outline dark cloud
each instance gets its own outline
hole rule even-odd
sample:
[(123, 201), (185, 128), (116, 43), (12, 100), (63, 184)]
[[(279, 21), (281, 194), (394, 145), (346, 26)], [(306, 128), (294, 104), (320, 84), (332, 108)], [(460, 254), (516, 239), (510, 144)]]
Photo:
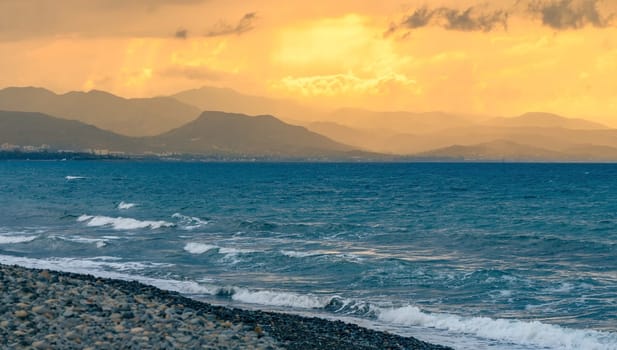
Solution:
[(559, 30), (570, 29), (579, 29), (589, 25), (602, 28), (608, 26), (614, 17), (615, 13), (602, 14), (599, 8), (600, 0), (581, 0), (577, 1), (571, 0), (554, 0), (552, 1), (534, 1), (529, 4), (529, 11), (534, 15), (541, 17), (542, 23), (546, 26)]
[(245, 14), (235, 25), (228, 24), (230, 23), (221, 22), (205, 34), (207, 37), (211, 37), (231, 35), (240, 35), (253, 29), (254, 29), (254, 21), (258, 18), (255, 12)]
[(391, 25), (386, 34), (390, 34), (400, 29), (415, 29), (432, 25), (437, 25), (449, 30), (468, 31), (481, 31), (488, 32), (501, 27), (507, 29), (508, 12), (503, 10), (484, 12), (479, 10), (475, 7), (469, 7), (462, 10), (442, 7), (431, 9), (425, 6), (415, 10), (411, 15), (405, 17), (400, 23)]
[(445, 8), (440, 10), (439, 13), (445, 20), (444, 28), (451, 30), (470, 31), (482, 31), (487, 32), (491, 31), (497, 27), (507, 28), (508, 13), (500, 10), (487, 13), (480, 13), (476, 14), (474, 8), (471, 7), (463, 11)]
[[(600, 10), (600, 5), (604, 0), (513, 0), (512, 6), (502, 9), (490, 10), (482, 10), (477, 7), (470, 7), (462, 9), (443, 7), (430, 8), (426, 6), (417, 9), (398, 23), (392, 23), (385, 33), (386, 37), (400, 30), (416, 29), (432, 25), (439, 26), (448, 30), (467, 31), (482, 31), (487, 32), (501, 28), (508, 29), (508, 22), (510, 15), (526, 16), (541, 19), (543, 25), (559, 30), (574, 29), (579, 29), (589, 25), (601, 28), (611, 25), (617, 14)], [(408, 36), (408, 32), (402, 36)]]
[(403, 21), (403, 24), (407, 27), (413, 29), (423, 27), (429, 25), (431, 20), (437, 12), (437, 10), (431, 10), (426, 6), (417, 10)]
[(180, 39), (187, 39), (188, 37), (188, 30), (184, 29), (179, 29), (175, 32), (174, 36), (175, 38)]

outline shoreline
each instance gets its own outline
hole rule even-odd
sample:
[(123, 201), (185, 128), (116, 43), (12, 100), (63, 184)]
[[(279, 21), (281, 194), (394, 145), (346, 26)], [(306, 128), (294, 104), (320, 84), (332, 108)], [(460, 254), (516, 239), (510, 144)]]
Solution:
[(138, 282), (104, 278), (86, 275), (5, 265), (0, 264), (0, 342), (12, 348), (59, 349), (114, 348), (165, 349), (188, 348), (215, 349), (376, 349), (403, 349), (446, 350), (451, 348), (424, 342), (411, 337), (405, 337), (361, 327), (355, 324), (267, 311), (249, 310), (214, 305), (186, 297), (177, 292), (168, 291)]

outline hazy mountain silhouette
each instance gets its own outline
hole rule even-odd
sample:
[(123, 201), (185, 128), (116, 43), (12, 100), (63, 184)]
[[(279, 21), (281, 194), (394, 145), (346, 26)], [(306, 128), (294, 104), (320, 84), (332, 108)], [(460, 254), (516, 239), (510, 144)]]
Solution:
[(272, 116), (267, 115), (251, 117), (247, 115), (221, 112), (204, 112), (199, 118), (179, 128), (150, 139), (150, 144), (158, 149), (191, 154), (201, 153), (224, 154), (232, 154), (254, 156), (259, 155), (289, 157), (300, 157), (322, 155), (332, 155), (352, 151), (352, 147), (335, 142), (321, 135), (312, 132), (302, 127), (287, 124)]
[(499, 140), (490, 142), (464, 146), (460, 145), (451, 146), (417, 154), (416, 156), (420, 158), (450, 160), (483, 161), (589, 161), (599, 162), (610, 161), (612, 162), (617, 161), (617, 147), (586, 145), (577, 145), (562, 151), (554, 151), (503, 140)]
[(225, 111), (231, 113), (238, 113), (250, 115), (275, 115), (279, 118), (285, 120), (312, 120), (316, 118), (319, 112), (315, 110), (301, 105), (291, 100), (269, 98), (244, 94), (231, 89), (204, 86), (200, 88), (183, 91), (170, 96), (183, 103), (195, 106), (201, 110), (218, 111)]
[(554, 128), (579, 129), (582, 130), (595, 130), (608, 129), (608, 127), (604, 125), (582, 119), (564, 117), (550, 113), (533, 112), (531, 113), (527, 113), (517, 117), (509, 118), (498, 118), (490, 119), (482, 124), (499, 127), (531, 127)]
[(373, 152), (383, 152), (388, 153), (389, 151), (386, 146), (388, 140), (396, 134), (388, 130), (380, 130), (358, 129), (330, 122), (313, 122), (304, 124), (306, 128), (317, 133), (325, 136), (331, 139), (356, 148)]
[[(548, 113), (528, 113), (512, 118), (494, 118), (481, 121), (476, 117), (438, 112), (423, 113), (370, 111), (361, 109), (340, 109), (330, 114), (299, 115), (311, 111), (291, 101), (244, 95), (233, 90), (205, 87), (200, 89), (184, 91), (171, 97), (127, 99), (101, 91), (73, 92), (59, 95), (43, 88), (7, 88), (0, 91), (0, 109), (43, 113), (3, 114), (6, 118), (0, 142), (34, 145), (48, 144), (58, 148), (101, 149), (131, 153), (165, 152), (205, 155), (300, 157), (349, 155), (353, 148), (366, 151), (402, 155), (432, 154), (436, 156), (469, 157), (481, 159), (552, 160), (617, 160), (617, 130), (582, 119), (568, 118)], [(238, 113), (206, 112), (200, 115), (199, 108), (188, 104), (204, 107), (214, 106), (232, 110), (265, 111), (280, 110), (297, 116), (288, 118), (305, 127), (291, 125), (269, 115), (253, 117)], [(70, 123), (57, 117), (81, 121), (89, 125)], [(125, 138), (119, 134), (142, 137)], [(108, 133), (101, 129), (115, 131)], [(53, 115), (57, 118), (42, 115)]]
[(95, 149), (136, 153), (143, 152), (145, 148), (141, 140), (116, 134), (76, 121), (56, 118), (44, 114), (33, 112), (0, 111), (0, 144), (5, 144), (40, 147), (47, 144), (51, 149), (62, 150), (82, 151), (88, 149)]
[(520, 144), (513, 142), (502, 140), (497, 140), (491, 142), (465, 146), (461, 145), (456, 145), (418, 154), (419, 157), (447, 159), (468, 160), (475, 160), (479, 161), (492, 160), (525, 161), (565, 160), (567, 156), (559, 152), (544, 149)]
[[(460, 116), (444, 113), (376, 112), (357, 109), (341, 109), (331, 115), (338, 123), (314, 123), (306, 124), (309, 129), (324, 134), (335, 140), (371, 151), (404, 155), (415, 154), (456, 145), (465, 146), (502, 141), (539, 148), (545, 148), (550, 151), (565, 152), (580, 144), (617, 147), (617, 132), (603, 125), (581, 119), (568, 118), (548, 113), (528, 113), (512, 118), (494, 118), (481, 122), (474, 122), (472, 117)], [(364, 128), (354, 127), (361, 124)]]
[(87, 92), (71, 92), (59, 95), (45, 89), (28, 87), (14, 87), (0, 90), (0, 109), (5, 110), (36, 112), (79, 121), (96, 126), (103, 129), (130, 136), (151, 136), (173, 129), (194, 119), (200, 114), (200, 110), (193, 106), (188, 105), (171, 98), (165, 97), (127, 99), (113, 95), (109, 93), (95, 90)]
[(287, 124), (271, 116), (261, 116), (251, 117), (244, 115), (219, 112), (205, 112), (197, 119), (184, 126), (154, 137), (132, 137), (120, 135), (77, 121), (62, 119), (39, 113), (33, 112), (0, 111), (0, 145), (4, 144), (41, 147), (47, 145), (49, 149), (78, 151), (91, 150), (104, 150), (133, 154), (168, 153), (210, 156), (303, 158), (308, 157), (327, 157), (350, 158), (356, 155), (351, 147), (337, 143), (325, 137), (309, 131), (304, 128)]
[(410, 136), (406, 135), (399, 135), (391, 139), (389, 145), (395, 153), (406, 154), (412, 154), (455, 145), (472, 145), (500, 140), (561, 152), (565, 152), (569, 149), (582, 144), (600, 146), (617, 147), (617, 130), (613, 129), (597, 130), (580, 130), (557, 128), (539, 128), (527, 127), (507, 128), (475, 126), (471, 127), (445, 130), (428, 134)]
[(417, 113), (404, 111), (390, 112), (371, 111), (362, 109), (344, 108), (335, 111), (328, 116), (328, 120), (348, 127), (375, 130), (386, 130), (397, 133), (416, 134), (434, 132), (441, 130), (469, 126), (474, 124), (468, 117), (458, 115), (440, 112), (431, 112)]

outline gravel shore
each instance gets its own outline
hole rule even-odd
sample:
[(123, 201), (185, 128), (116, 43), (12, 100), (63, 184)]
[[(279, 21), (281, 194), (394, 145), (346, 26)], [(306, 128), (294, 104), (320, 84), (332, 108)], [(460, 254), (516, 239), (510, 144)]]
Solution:
[(423, 342), (413, 338), (408, 338), (371, 330), (347, 323), (278, 313), (244, 310), (212, 305), (184, 297), (179, 294), (139, 283), (99, 278), (92, 276), (0, 265), (0, 343), (3, 349), (287, 349), (409, 349), (444, 350), (448, 348)]

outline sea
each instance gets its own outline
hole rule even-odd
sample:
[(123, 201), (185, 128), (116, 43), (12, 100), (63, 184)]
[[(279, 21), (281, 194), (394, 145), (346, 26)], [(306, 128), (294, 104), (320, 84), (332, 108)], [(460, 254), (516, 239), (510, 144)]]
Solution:
[(73, 272), (142, 282), (216, 304), (336, 319), (462, 349), (617, 349), (617, 164), (456, 163), (341, 163), (114, 161), (5, 161), (0, 162), (0, 263)]

